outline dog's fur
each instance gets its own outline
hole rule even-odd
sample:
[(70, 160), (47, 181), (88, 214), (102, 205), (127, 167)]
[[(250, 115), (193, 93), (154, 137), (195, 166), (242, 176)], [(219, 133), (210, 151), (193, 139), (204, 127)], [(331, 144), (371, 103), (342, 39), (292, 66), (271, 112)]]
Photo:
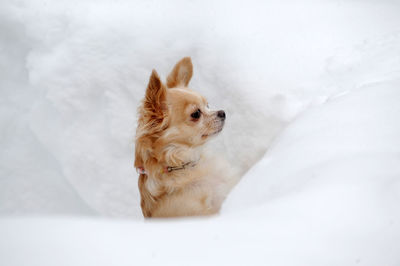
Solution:
[[(210, 138), (220, 132), (224, 126), (225, 115), (224, 111), (213, 111), (208, 108), (207, 100), (203, 96), (187, 88), (193, 73), (193, 66), (190, 58), (186, 57), (177, 63), (167, 78), (167, 84), (163, 84), (155, 70), (152, 72), (143, 102), (138, 110), (139, 116), (136, 136), (135, 167), (142, 170), (138, 181), (141, 198), (141, 206), (144, 217), (166, 217), (204, 215), (210, 215), (218, 212), (223, 201), (237, 180), (230, 173), (230, 168), (217, 157), (211, 158), (204, 153), (203, 146)], [(180, 167), (191, 162), (193, 165), (169, 172), (165, 171), (166, 167)]]

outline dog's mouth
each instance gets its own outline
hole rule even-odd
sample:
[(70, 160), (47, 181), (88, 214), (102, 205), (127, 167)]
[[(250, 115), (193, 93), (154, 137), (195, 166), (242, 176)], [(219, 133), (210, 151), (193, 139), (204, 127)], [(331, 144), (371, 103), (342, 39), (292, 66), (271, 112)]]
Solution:
[(203, 133), (202, 138), (205, 138), (213, 136), (221, 132), (223, 128), (222, 126), (221, 128), (220, 128), (214, 132), (213, 132), (209, 134), (204, 134)]

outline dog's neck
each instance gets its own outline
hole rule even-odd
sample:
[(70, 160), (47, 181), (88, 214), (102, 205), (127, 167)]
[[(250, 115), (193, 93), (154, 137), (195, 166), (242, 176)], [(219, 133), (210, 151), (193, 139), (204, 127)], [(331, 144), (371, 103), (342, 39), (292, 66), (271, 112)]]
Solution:
[(187, 146), (179, 145), (173, 144), (175, 145), (168, 145), (162, 149), (162, 154), (165, 159), (157, 163), (157, 167), (151, 169), (147, 169), (144, 165), (136, 167), (136, 171), (140, 174), (143, 174), (148, 176), (153, 175), (168, 174), (177, 171), (193, 168), (197, 165), (200, 160), (202, 152), (202, 148), (188, 148)]
[[(169, 173), (174, 171), (183, 170), (193, 167), (195, 167), (200, 159), (200, 158), (195, 161), (189, 161), (178, 166), (166, 166), (162, 167), (162, 173)], [(142, 166), (140, 166), (136, 168), (136, 171), (140, 174), (148, 175), (148, 173), (144, 167)]]

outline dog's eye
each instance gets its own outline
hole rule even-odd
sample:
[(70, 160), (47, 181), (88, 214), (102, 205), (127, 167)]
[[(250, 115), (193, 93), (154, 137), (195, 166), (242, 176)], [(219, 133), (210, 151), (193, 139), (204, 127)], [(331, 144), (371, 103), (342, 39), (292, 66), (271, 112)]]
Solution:
[(191, 117), (195, 119), (199, 119), (201, 115), (201, 112), (199, 108), (197, 111), (191, 114)]

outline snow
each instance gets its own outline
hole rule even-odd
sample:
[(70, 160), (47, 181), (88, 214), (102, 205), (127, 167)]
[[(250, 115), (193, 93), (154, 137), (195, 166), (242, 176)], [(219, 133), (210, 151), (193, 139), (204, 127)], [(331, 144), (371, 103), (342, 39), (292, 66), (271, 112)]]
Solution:
[[(400, 265), (400, 225), (400, 139), (400, 4), (396, 1), (247, 1), (246, 5), (238, 1), (63, 1), (51, 2), (39, 0), (1, 2), (0, 7), (0, 213), (0, 265), (210, 265)], [(190, 86), (210, 99), (210, 106), (227, 111), (227, 126), (210, 147), (230, 161), (244, 176), (229, 196), (219, 216), (208, 218), (150, 221), (142, 221), (136, 175), (133, 166), (134, 135), (137, 105), (142, 97), (151, 69), (155, 68), (164, 78), (175, 62), (184, 56), (191, 56), (194, 64), (194, 76)]]
[[(354, 186), (361, 189), (363, 185), (373, 185), (388, 197), (390, 193), (384, 187), (390, 187), (400, 182), (400, 166), (399, 162), (400, 148), (400, 126), (399, 122), (400, 112), (400, 79), (393, 81), (374, 84), (363, 87), (348, 94), (334, 99), (321, 106), (308, 110), (306, 114), (295, 121), (281, 134), (268, 151), (265, 157), (250, 170), (230, 198), (225, 209), (249, 208), (258, 204), (268, 202), (275, 198), (293, 191), (298, 192), (304, 188), (312, 189), (314, 185), (323, 185), (331, 188), (337, 185)], [(394, 189), (393, 201), (398, 192)], [(379, 200), (384, 195), (380, 195), (375, 201)], [(255, 187), (254, 184), (263, 184)], [(387, 201), (386, 206), (391, 203)], [(252, 193), (248, 194), (251, 189)]]

